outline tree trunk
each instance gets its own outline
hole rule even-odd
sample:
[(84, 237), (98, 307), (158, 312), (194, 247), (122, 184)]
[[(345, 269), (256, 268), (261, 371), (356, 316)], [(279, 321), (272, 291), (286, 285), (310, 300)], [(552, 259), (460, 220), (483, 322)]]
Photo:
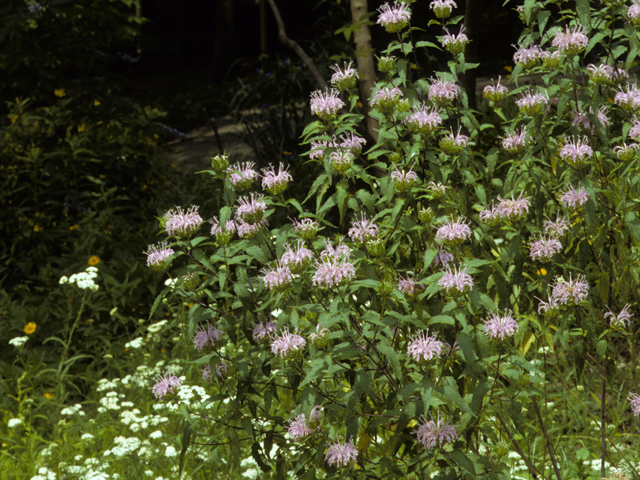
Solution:
[(373, 50), (371, 46), (371, 36), (368, 25), (364, 23), (368, 18), (368, 13), (367, 0), (350, 0), (352, 19), (354, 23), (358, 25), (358, 28), (354, 30), (354, 41), (356, 49), (356, 59), (359, 78), (360, 97), (362, 101), (364, 110), (367, 114), (366, 119), (367, 131), (372, 138), (377, 141), (378, 135), (377, 128), (379, 127), (377, 120), (368, 116), (370, 109), (368, 101), (373, 87), (375, 83), (375, 72), (373, 56)]
[(215, 23), (213, 31), (214, 35), (214, 65), (217, 70), (221, 71), (220, 77), (222, 77), (235, 58), (235, 53), (233, 47), (235, 43), (233, 27), (234, 23), (234, 9), (233, 0), (219, 0), (215, 2)]

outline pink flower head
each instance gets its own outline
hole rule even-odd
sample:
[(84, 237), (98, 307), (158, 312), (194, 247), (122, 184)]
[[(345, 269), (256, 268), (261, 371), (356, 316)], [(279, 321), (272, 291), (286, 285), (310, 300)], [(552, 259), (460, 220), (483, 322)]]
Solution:
[(473, 289), (473, 279), (467, 272), (467, 268), (465, 267), (458, 269), (454, 266), (453, 271), (448, 265), (445, 271), (439, 282), (439, 286), (445, 289), (447, 293), (459, 294), (463, 293), (468, 289)]
[(425, 449), (430, 449), (436, 446), (437, 443), (440, 448), (444, 444), (454, 442), (458, 437), (455, 426), (450, 425), (448, 422), (442, 422), (438, 417), (436, 421), (424, 419), (424, 423), (415, 431), (418, 441), (423, 444)]
[(309, 341), (314, 345), (318, 347), (324, 346), (325, 341), (324, 343), (325, 335), (330, 332), (327, 328), (322, 328), (322, 324), (317, 324), (315, 333), (309, 334)]
[(552, 316), (556, 314), (559, 310), (559, 306), (557, 302), (553, 297), (549, 297), (547, 303), (538, 298), (540, 302), (538, 306), (538, 313), (543, 314), (547, 316)]
[(492, 339), (498, 337), (502, 340), (508, 336), (514, 335), (518, 330), (518, 323), (512, 316), (511, 312), (505, 311), (504, 315), (500, 316), (498, 312), (489, 317), (485, 322), (483, 332)]
[(562, 54), (569, 55), (574, 55), (578, 53), (588, 46), (588, 39), (584, 32), (582, 26), (569, 28), (568, 26), (564, 32), (561, 31), (557, 33), (552, 41), (552, 46), (557, 48)]
[[(588, 131), (593, 135), (595, 130), (595, 128), (588, 116), (580, 109), (576, 112), (574, 112), (573, 125), (581, 128)], [(606, 109), (603, 105), (598, 111), (596, 117), (600, 123), (604, 127), (606, 127), (611, 123), (606, 113)], [(594, 114), (593, 109), (589, 108), (589, 112), (592, 116)]]
[(422, 360), (426, 361), (435, 358), (439, 358), (442, 354), (444, 347), (444, 343), (437, 339), (435, 335), (431, 336), (426, 332), (422, 331), (412, 337), (412, 341), (409, 345), (407, 351), (409, 357), (418, 361)]
[(198, 215), (198, 206), (191, 206), (185, 213), (180, 206), (171, 210), (164, 215), (163, 220), (165, 223), (165, 230), (170, 235), (174, 235), (178, 237), (191, 235), (196, 231), (202, 222), (202, 218)]
[(272, 338), (271, 349), (274, 355), (279, 356), (282, 358), (296, 354), (297, 352), (301, 352), (304, 348), (306, 344), (306, 340), (301, 336), (296, 333), (290, 333), (287, 327), (285, 328), (280, 336), (274, 335)]
[(262, 187), (274, 195), (279, 195), (286, 189), (288, 182), (293, 180), (292, 176), (288, 173), (288, 167), (285, 168), (280, 162), (277, 174), (272, 164), (268, 168), (262, 169), (263, 174)]
[(200, 325), (196, 328), (194, 336), (194, 341), (195, 347), (199, 352), (208, 345), (214, 347), (216, 342), (219, 341), (223, 333), (221, 330), (207, 323), (205, 328), (204, 326)]
[(209, 364), (205, 364), (202, 371), (202, 376), (203, 380), (208, 381), (213, 381), (214, 379), (213, 374), (212, 372)]
[(405, 295), (409, 295), (411, 296), (415, 294), (419, 290), (423, 289), (425, 287), (419, 283), (413, 278), (408, 276), (405, 278), (399, 275), (398, 282), (398, 287), (399, 291)]
[(523, 68), (528, 69), (533, 68), (536, 64), (542, 52), (537, 45), (532, 45), (528, 47), (524, 47), (520, 44), (516, 52), (513, 57), (514, 62), (520, 64)]
[(337, 64), (331, 67), (335, 72), (331, 78), (331, 83), (338, 87), (341, 90), (345, 90), (354, 86), (359, 76), (356, 70), (352, 67), (353, 63), (351, 60), (348, 64), (344, 63), (344, 67), (342, 70)]
[(228, 366), (226, 362), (223, 361), (219, 363), (215, 366), (216, 374), (219, 378), (223, 378), (226, 373), (228, 369)]
[(585, 164), (588, 159), (593, 155), (593, 150), (587, 143), (587, 138), (583, 137), (582, 139), (578, 138), (579, 139), (572, 138), (566, 142), (566, 143), (561, 149), (559, 153), (560, 157), (569, 164), (575, 167), (579, 167)]
[(508, 220), (516, 220), (523, 217), (528, 212), (531, 205), (528, 198), (524, 197), (524, 193), (520, 192), (518, 199), (514, 199), (513, 196), (509, 199), (503, 199), (498, 197), (499, 202), (496, 208), (498, 211), (501, 218)]
[(276, 331), (277, 327), (276, 323), (272, 321), (269, 321), (264, 324), (261, 322), (255, 323), (252, 334), (253, 340), (257, 342), (270, 337), (271, 334)]
[(332, 141), (323, 140), (321, 141), (315, 141), (315, 140), (311, 142), (311, 151), (309, 155), (310, 159), (319, 159), (323, 158), (324, 154), (326, 148), (335, 148), (338, 146)]
[(464, 25), (460, 30), (459, 34), (456, 36), (450, 34), (447, 29), (447, 34), (443, 36), (442, 43), (443, 47), (448, 51), (454, 55), (460, 53), (464, 52), (465, 47), (469, 40), (467, 36), (464, 32)]
[(504, 149), (511, 153), (517, 153), (522, 152), (525, 148), (527, 144), (526, 139), (526, 131), (523, 125), (518, 133), (517, 129), (514, 133), (507, 136), (503, 140), (502, 145)]
[(173, 394), (182, 385), (182, 380), (174, 374), (164, 373), (164, 375), (159, 375), (155, 377), (156, 384), (151, 388), (156, 398), (160, 398), (167, 394)]
[(431, 194), (433, 199), (439, 199), (443, 197), (445, 195), (446, 191), (446, 187), (441, 183), (437, 183), (433, 181), (430, 181), (427, 185), (427, 189), (429, 190)]
[(633, 124), (629, 131), (629, 135), (631, 138), (635, 138), (636, 140), (640, 140), (640, 120), (636, 119), (635, 119)]
[(366, 140), (350, 131), (341, 138), (340, 148), (347, 150), (354, 156), (358, 156), (361, 152), (364, 145), (366, 145)]
[(404, 122), (413, 133), (422, 133), (426, 135), (431, 133), (442, 123), (442, 119), (440, 115), (440, 110), (434, 107), (428, 108), (424, 104), (419, 107), (413, 107), (413, 113), (404, 118)]
[(558, 215), (557, 216), (555, 221), (550, 220), (547, 216), (544, 225), (544, 229), (545, 233), (552, 235), (556, 237), (560, 237), (569, 229), (569, 225), (567, 221), (566, 217)]
[(548, 260), (561, 250), (562, 246), (560, 242), (557, 238), (551, 237), (547, 239), (543, 237), (538, 240), (533, 242), (530, 249), (530, 255), (532, 259)]
[(544, 66), (549, 69), (553, 69), (558, 67), (561, 59), (561, 55), (559, 51), (550, 52), (548, 51), (541, 51), (539, 57), (542, 61)]
[(313, 285), (328, 288), (339, 286), (344, 283), (352, 280), (355, 276), (355, 266), (345, 260), (340, 260), (329, 258), (325, 258), (316, 263), (316, 271), (312, 279)]
[(493, 101), (497, 102), (501, 100), (505, 97), (508, 92), (508, 88), (505, 86), (500, 84), (501, 77), (499, 77), (497, 84), (493, 84), (493, 79), (492, 81), (492, 85), (487, 85), (483, 90), (483, 97), (488, 98)]
[(319, 226), (318, 222), (315, 221), (310, 218), (300, 218), (302, 219), (292, 221), (292, 225), (294, 229), (302, 238), (307, 239), (311, 239), (315, 237)]
[(278, 263), (276, 266), (269, 269), (263, 269), (262, 272), (264, 273), (263, 282), (268, 289), (277, 292), (286, 290), (293, 280), (290, 268), (288, 266)]
[(396, 167), (394, 172), (391, 173), (390, 177), (394, 184), (396, 188), (399, 192), (405, 192), (409, 190), (413, 184), (417, 179), (417, 174), (413, 172), (412, 167), (407, 171), (399, 171)]
[(637, 89), (636, 85), (627, 84), (626, 87), (621, 87), (619, 91), (616, 94), (614, 100), (615, 103), (625, 110), (632, 111), (637, 110), (640, 106), (640, 90)]
[(312, 409), (309, 415), (309, 422), (318, 422), (322, 419), (323, 415), (323, 407), (319, 405), (315, 405)]
[(224, 228), (220, 227), (219, 220), (217, 217), (213, 217), (210, 222), (212, 225), (211, 231), (211, 235), (216, 236), (222, 233), (226, 233), (233, 234), (236, 230), (236, 225), (234, 220), (230, 219), (226, 221)]
[(631, 406), (632, 411), (635, 416), (640, 416), (640, 395), (639, 395), (635, 393), (631, 393), (628, 398), (629, 401)]
[(470, 227), (463, 221), (464, 219), (453, 220), (453, 218), (437, 229), (435, 238), (439, 243), (449, 245), (456, 245), (461, 243), (465, 240), (470, 237), (471, 233)]
[(609, 65), (603, 64), (596, 66), (593, 64), (588, 64), (587, 68), (590, 78), (594, 83), (598, 84), (602, 84), (612, 80), (613, 72), (613, 68)]
[(254, 170), (255, 162), (244, 162), (230, 166), (227, 171), (230, 173), (230, 181), (236, 190), (241, 191), (246, 190), (251, 187), (254, 181), (258, 176), (258, 173)]
[(373, 220), (367, 220), (364, 214), (362, 214), (360, 220), (355, 220), (351, 223), (351, 227), (348, 233), (349, 236), (353, 242), (357, 241), (363, 243), (367, 240), (369, 240), (377, 237), (378, 233), (378, 227), (373, 222)]
[(266, 219), (263, 219), (258, 222), (253, 224), (246, 223), (244, 220), (237, 220), (237, 230), (240, 237), (245, 238), (252, 238), (259, 232), (261, 228), (269, 225)]
[(575, 209), (585, 204), (589, 198), (589, 194), (585, 189), (581, 188), (576, 191), (573, 186), (570, 185), (567, 191), (563, 193), (560, 199), (565, 206)]
[(236, 214), (238, 218), (247, 223), (252, 225), (257, 223), (262, 219), (264, 212), (267, 208), (266, 204), (263, 200), (264, 196), (260, 194), (251, 193), (249, 197), (241, 197), (238, 201), (239, 205), (236, 210)]
[(428, 96), (429, 100), (442, 105), (446, 105), (458, 97), (461, 88), (452, 81), (437, 78), (431, 79), (432, 83), (429, 89)]
[(375, 94), (369, 105), (377, 108), (383, 112), (392, 112), (395, 107), (403, 95), (402, 91), (397, 87), (381, 87)]
[(557, 277), (554, 285), (552, 289), (552, 298), (560, 305), (567, 305), (578, 304), (587, 299), (589, 286), (584, 275), (578, 275), (574, 281), (571, 276), (568, 282), (562, 277)]
[(619, 159), (627, 162), (632, 160), (636, 156), (636, 152), (640, 146), (634, 142), (630, 144), (623, 144), (619, 146), (614, 147), (614, 151)]
[(640, 22), (640, 0), (633, 0), (631, 5), (629, 6), (627, 11), (627, 15), (630, 21), (636, 24)]
[(310, 103), (311, 113), (318, 115), (318, 117), (324, 120), (328, 120), (334, 117), (338, 111), (345, 106), (344, 102), (339, 98), (339, 91), (334, 89), (329, 90), (327, 89), (324, 93), (319, 90), (315, 91), (311, 94), (311, 99)]
[(411, 11), (402, 3), (395, 2), (392, 7), (387, 4), (382, 5), (378, 10), (380, 14), (378, 18), (377, 23), (383, 26), (387, 32), (394, 33), (400, 31), (408, 25), (411, 17)]
[(633, 315), (628, 312), (629, 305), (627, 304), (620, 313), (616, 315), (610, 310), (604, 314), (605, 319), (610, 317), (610, 325), (614, 328), (623, 328), (630, 324), (631, 319)]
[(147, 252), (143, 252), (147, 255), (147, 266), (161, 267), (170, 256), (174, 254), (173, 250), (167, 246), (167, 242), (162, 242), (161, 244), (155, 245), (150, 246)]
[(313, 257), (313, 253), (308, 249), (304, 247), (304, 242), (298, 241), (296, 247), (292, 248), (289, 244), (285, 245), (285, 251), (282, 255), (280, 261), (282, 265), (287, 266), (293, 269), (298, 273), (306, 268), (306, 267)]
[(540, 92), (534, 93), (529, 90), (519, 99), (516, 102), (520, 111), (530, 116), (542, 114), (549, 103), (547, 95)]
[(446, 134), (444, 137), (440, 139), (439, 144), (440, 148), (446, 153), (451, 155), (459, 153), (460, 151), (468, 145), (469, 137), (460, 133), (461, 129), (459, 129), (457, 134), (454, 135), (452, 128), (450, 134)]
[(331, 444), (325, 455), (325, 459), (329, 465), (334, 465), (337, 467), (345, 466), (356, 460), (358, 453), (356, 448), (352, 442), (346, 440), (344, 444), (337, 441), (335, 443)]
[(430, 3), (430, 7), (435, 13), (437, 18), (443, 19), (449, 17), (451, 13), (453, 8), (457, 8), (457, 3), (453, 0), (434, 0)]
[(346, 260), (349, 259), (351, 250), (347, 245), (342, 245), (342, 238), (340, 238), (335, 248), (332, 245), (329, 241), (325, 240), (325, 249), (321, 253), (321, 258), (324, 259), (340, 260), (342, 257)]
[(335, 171), (341, 174), (345, 173), (349, 170), (354, 159), (355, 158), (351, 151), (343, 150), (338, 150), (330, 153), (330, 161), (332, 166)]
[(479, 216), (482, 221), (491, 227), (497, 225), (501, 220), (500, 209), (492, 204), (491, 207), (487, 207), (480, 212)]
[(445, 268), (447, 264), (454, 260), (455, 257), (450, 253), (446, 252), (442, 247), (438, 246), (438, 250), (432, 262), (436, 265), (440, 265)]
[(308, 427), (306, 418), (303, 412), (302, 414), (296, 416), (294, 420), (289, 421), (288, 434), (296, 441), (300, 440), (314, 432)]

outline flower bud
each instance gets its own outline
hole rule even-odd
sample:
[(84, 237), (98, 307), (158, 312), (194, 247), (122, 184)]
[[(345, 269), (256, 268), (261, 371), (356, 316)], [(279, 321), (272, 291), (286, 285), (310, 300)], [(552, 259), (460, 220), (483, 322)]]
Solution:
[(226, 155), (217, 155), (211, 158), (212, 164), (212, 168), (216, 174), (222, 178), (226, 178), (227, 174), (227, 170), (229, 166), (229, 157)]
[(398, 58), (396, 57), (383, 56), (379, 59), (378, 64), (378, 68), (381, 72), (386, 73), (391, 73), (397, 69), (397, 62)]
[(431, 208), (430, 207), (426, 209), (420, 208), (420, 209), (418, 213), (418, 217), (419, 221), (426, 225), (430, 224), (433, 220), (435, 216), (435, 215)]
[(374, 257), (378, 257), (382, 256), (385, 252), (385, 248), (384, 241), (380, 238), (374, 238), (366, 241), (366, 249), (369, 254)]

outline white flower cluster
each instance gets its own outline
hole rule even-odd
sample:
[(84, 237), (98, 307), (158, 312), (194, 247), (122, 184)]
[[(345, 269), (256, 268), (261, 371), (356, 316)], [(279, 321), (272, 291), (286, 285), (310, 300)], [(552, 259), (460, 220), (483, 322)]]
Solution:
[(148, 332), (154, 334), (160, 332), (164, 326), (168, 323), (167, 320), (162, 320), (153, 324), (148, 327)]
[(84, 416), (85, 414), (83, 410), (82, 412), (82, 406), (79, 404), (75, 404), (77, 405), (67, 407), (63, 409), (60, 413), (63, 415), (72, 415), (79, 414), (80, 416)]
[(125, 344), (125, 348), (130, 348), (137, 349), (144, 345), (144, 340), (141, 336)]
[(97, 291), (99, 287), (94, 281), (97, 276), (98, 269), (92, 266), (87, 268), (85, 272), (74, 274), (68, 278), (65, 276), (61, 277), (59, 283), (62, 284), (75, 284), (81, 289), (89, 289), (93, 291)]
[(106, 456), (113, 455), (117, 457), (122, 457), (128, 454), (132, 453), (140, 448), (141, 444), (142, 444), (141, 440), (136, 437), (127, 437), (119, 436), (114, 439), (116, 446), (109, 450), (105, 451), (104, 455)]
[[(196, 385), (190, 386), (183, 383), (180, 388), (174, 401), (163, 403), (156, 403), (153, 408), (157, 410), (161, 410), (166, 409), (171, 412), (177, 411), (181, 403), (186, 403), (189, 407), (194, 409), (201, 408), (207, 401), (210, 397), (202, 387)], [(205, 407), (207, 409), (212, 408), (216, 405), (213, 403), (208, 403)], [(186, 377), (179, 377), (184, 381)]]
[(27, 335), (22, 337), (16, 337), (8, 341), (9, 344), (14, 346), (17, 348), (21, 347), (25, 343), (26, 343), (28, 339)]
[(14, 428), (19, 425), (23, 423), (21, 419), (19, 418), (13, 418), (8, 420), (8, 427), (10, 428)]
[[(157, 426), (170, 420), (168, 418), (157, 415), (140, 416), (140, 410), (136, 408), (129, 410), (125, 410), (120, 413), (120, 420), (122, 424), (127, 425), (132, 432), (136, 432), (147, 429), (151, 426)], [(162, 434), (160, 431), (155, 431), (153, 435)], [(129, 402), (123, 402), (122, 405), (125, 403), (131, 403)], [(160, 437), (151, 437), (155, 439)]]
[(56, 480), (57, 478), (56, 473), (51, 470), (47, 468), (43, 467), (38, 470), (38, 475), (31, 477), (31, 480)]

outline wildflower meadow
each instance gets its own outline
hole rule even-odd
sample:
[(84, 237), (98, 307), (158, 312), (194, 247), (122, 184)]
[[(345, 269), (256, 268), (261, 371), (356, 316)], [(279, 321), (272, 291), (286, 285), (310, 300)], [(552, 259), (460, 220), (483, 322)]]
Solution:
[[(118, 277), (95, 256), (82, 268), (55, 270), (65, 328), (39, 341), (56, 348), (43, 353), (36, 345), (37, 319), (6, 343), (15, 360), (2, 368), (4, 395), (0, 476), (4, 479), (331, 479), (640, 479), (640, 368), (638, 347), (640, 263), (640, 95), (636, 75), (640, 58), (640, 2), (636, 0), (527, 0), (502, 6), (517, 11), (523, 27), (510, 67), (477, 91), (463, 87), (462, 79), (478, 66), (464, 56), (469, 46), (462, 0), (404, 0), (382, 5), (371, 17), (369, 28), (385, 31), (387, 47), (373, 52), (377, 69), (371, 92), (360, 90), (363, 73), (356, 58), (342, 58), (332, 65), (324, 87), (308, 93), (309, 118), (299, 140), (305, 154), (293, 159), (277, 158), (263, 164), (218, 152), (205, 169), (191, 175), (205, 187), (157, 215), (147, 215), (148, 234), (137, 258), (145, 267)], [(124, 302), (104, 291), (137, 289), (136, 276), (154, 287), (145, 292), (148, 314), (132, 321), (123, 317)], [(117, 327), (105, 327), (100, 342), (88, 333), (99, 311), (130, 332), (126, 342), (116, 343)], [(419, 3), (428, 4), (428, 31), (411, 25)], [(74, 346), (84, 338), (96, 346), (94, 353)], [(78, 364), (99, 368), (99, 379), (84, 372)], [(430, 55), (444, 59), (437, 70), (425, 60)]]

